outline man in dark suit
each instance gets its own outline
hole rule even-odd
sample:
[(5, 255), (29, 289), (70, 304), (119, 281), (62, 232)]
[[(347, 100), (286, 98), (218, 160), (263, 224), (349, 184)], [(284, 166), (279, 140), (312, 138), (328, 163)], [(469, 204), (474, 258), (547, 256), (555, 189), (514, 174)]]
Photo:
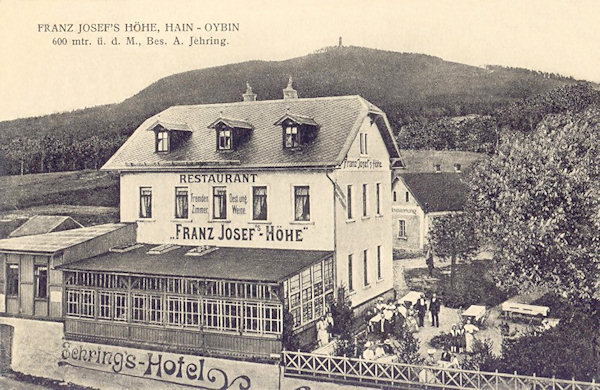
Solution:
[(432, 322), (432, 326), (439, 327), (439, 317), (440, 307), (441, 305), (439, 299), (438, 299), (436, 294), (434, 293), (430, 301), (429, 305), (429, 309), (431, 313)]
[(415, 309), (417, 313), (419, 321), (419, 327), (423, 327), (424, 325), (424, 319), (427, 309), (427, 303), (425, 299), (425, 295), (421, 293), (421, 297), (418, 300), (415, 305)]

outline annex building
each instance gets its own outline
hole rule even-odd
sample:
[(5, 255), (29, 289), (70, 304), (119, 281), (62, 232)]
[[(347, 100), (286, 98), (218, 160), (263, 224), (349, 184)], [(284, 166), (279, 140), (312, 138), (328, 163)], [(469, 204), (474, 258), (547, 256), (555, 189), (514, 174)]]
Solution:
[(484, 154), (464, 151), (413, 150), (404, 149), (400, 151), (406, 165), (401, 169), (394, 169), (392, 181), (392, 219), (393, 245), (394, 249), (404, 251), (419, 251), (424, 250), (427, 244), (428, 233), (434, 219), (439, 216), (463, 211), (468, 189), (464, 179), (477, 161), (486, 158)]
[(280, 100), (258, 101), (249, 87), (241, 102), (172, 107), (146, 120), (101, 169), (120, 172), (120, 222), (136, 226), (136, 240), (56, 267), (64, 276), (63, 304), (65, 337), (76, 340), (241, 356), (269, 356), (280, 352), (285, 310), (290, 312), (294, 322), (289, 324), (306, 342), (315, 336), (314, 322), (324, 315), (339, 288), (345, 288), (355, 309), (393, 291), (391, 189), (392, 167), (403, 166), (387, 118), (380, 109), (359, 96), (349, 96), (300, 99), (290, 82)]

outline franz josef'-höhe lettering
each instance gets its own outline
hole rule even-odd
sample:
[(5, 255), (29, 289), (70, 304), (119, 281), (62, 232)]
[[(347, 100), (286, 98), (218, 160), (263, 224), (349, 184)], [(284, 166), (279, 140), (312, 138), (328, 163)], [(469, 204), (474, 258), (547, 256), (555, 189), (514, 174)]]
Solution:
[(223, 224), (217, 227), (209, 226), (185, 226), (182, 224), (175, 224), (175, 240), (202, 240), (233, 241), (252, 241), (260, 237), (267, 241), (303, 242), (303, 229), (289, 229), (278, 226), (266, 226), (262, 228), (256, 227), (229, 227)]

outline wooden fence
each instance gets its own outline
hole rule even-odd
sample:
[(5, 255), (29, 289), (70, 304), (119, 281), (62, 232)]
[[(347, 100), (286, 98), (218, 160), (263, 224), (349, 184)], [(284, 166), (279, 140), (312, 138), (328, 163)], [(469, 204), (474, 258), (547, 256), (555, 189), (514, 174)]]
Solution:
[(382, 388), (394, 387), (401, 388), (460, 389), (514, 390), (600, 390), (599, 383), (521, 375), (467, 370), (414, 365), (399, 363), (382, 363), (368, 360), (313, 354), (309, 353), (282, 351), (282, 363), (285, 376), (324, 381), (328, 381)]

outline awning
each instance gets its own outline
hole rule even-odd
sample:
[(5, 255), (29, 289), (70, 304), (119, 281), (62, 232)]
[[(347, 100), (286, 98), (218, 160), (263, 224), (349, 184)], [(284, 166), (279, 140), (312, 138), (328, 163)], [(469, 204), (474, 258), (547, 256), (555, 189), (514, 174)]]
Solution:
[(57, 268), (62, 270), (107, 272), (138, 275), (189, 277), (244, 281), (279, 282), (298, 273), (309, 266), (332, 256), (333, 251), (297, 250), (245, 248), (233, 248), (221, 247), (201, 255), (190, 256), (185, 253), (197, 247), (187, 246), (180, 247), (166, 253), (154, 255), (147, 252), (157, 245), (143, 245), (142, 247), (121, 253), (110, 252), (97, 256), (64, 265)]

